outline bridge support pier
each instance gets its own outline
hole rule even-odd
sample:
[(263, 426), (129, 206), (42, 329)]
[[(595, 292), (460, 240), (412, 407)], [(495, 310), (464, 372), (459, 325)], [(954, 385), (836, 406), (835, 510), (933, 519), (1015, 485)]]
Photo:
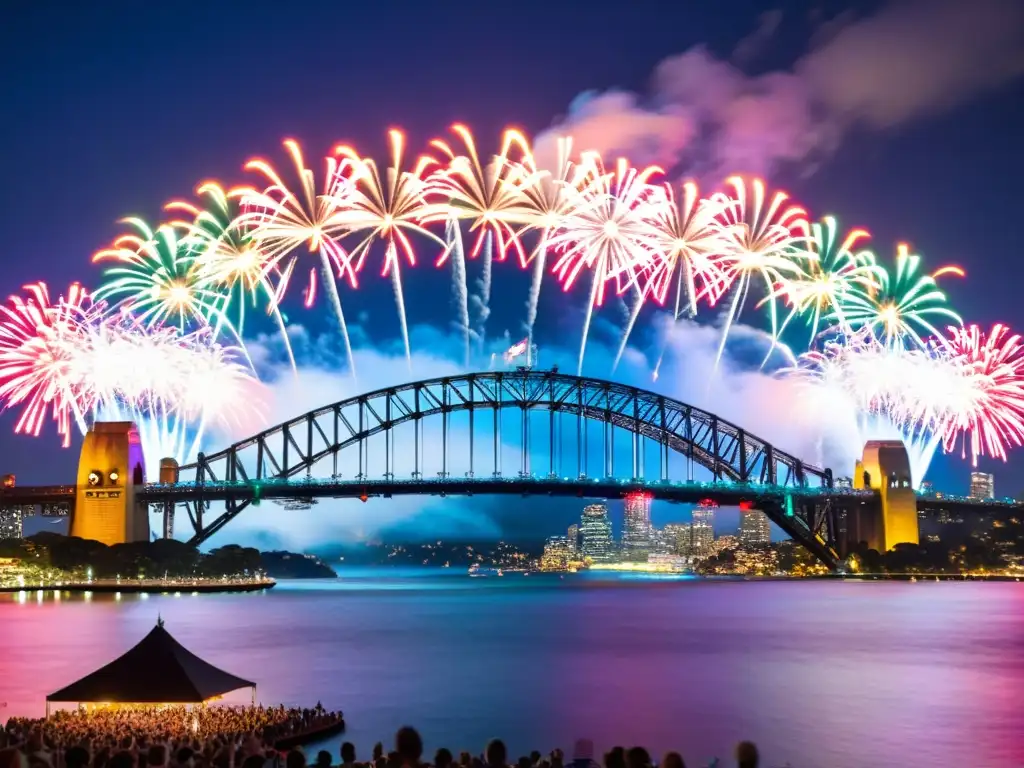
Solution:
[(868, 547), (881, 553), (892, 549), (900, 543), (919, 544), (919, 536), (916, 495), (914, 491), (908, 454), (902, 441), (868, 441), (864, 448), (862, 459), (856, 462), (853, 483), (854, 488), (876, 490), (879, 494), (879, 504), (866, 505), (848, 520), (847, 542), (865, 542)]
[(102, 542), (107, 545), (150, 540), (147, 505), (135, 503), (135, 486), (142, 486), (145, 481), (144, 463), (141, 440), (133, 422), (96, 422), (85, 437), (80, 456), (77, 479), (76, 501), (70, 527), (70, 535)]

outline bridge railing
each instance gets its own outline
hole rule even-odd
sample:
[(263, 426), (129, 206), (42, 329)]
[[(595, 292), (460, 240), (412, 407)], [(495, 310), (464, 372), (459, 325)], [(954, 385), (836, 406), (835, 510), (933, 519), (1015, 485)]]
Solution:
[(873, 498), (877, 491), (815, 486), (798, 486), (720, 481), (694, 481), (648, 480), (637, 478), (560, 477), (530, 475), (526, 476), (489, 477), (481, 478), (455, 476), (431, 478), (309, 478), (269, 478), (257, 480), (237, 480), (183, 481), (176, 483), (153, 483), (145, 485), (145, 493), (194, 495), (197, 491), (207, 490), (296, 487), (313, 489), (327, 489), (334, 487), (418, 486), (426, 488), (454, 483), (483, 486), (536, 484), (541, 485), (565, 485), (579, 488), (585, 494), (588, 485), (618, 485), (625, 490), (639, 488), (660, 489), (688, 489), (712, 492), (731, 491), (741, 495), (745, 493), (755, 496), (845, 497), (854, 498)]

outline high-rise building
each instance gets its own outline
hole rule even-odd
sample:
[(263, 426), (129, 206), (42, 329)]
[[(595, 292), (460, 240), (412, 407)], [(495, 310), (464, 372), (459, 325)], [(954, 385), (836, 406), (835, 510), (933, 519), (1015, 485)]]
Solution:
[(553, 536), (548, 538), (545, 544), (541, 560), (541, 570), (550, 571), (557, 571), (566, 570), (573, 557), (568, 538), (563, 536)]
[(739, 537), (741, 545), (745, 548), (767, 547), (770, 543), (770, 523), (766, 514), (760, 510), (750, 509), (741, 511)]
[(692, 518), (690, 548), (689, 554), (696, 557), (708, 557), (712, 552), (714, 540), (714, 514), (718, 505), (714, 501), (706, 500), (701, 502), (699, 506), (692, 511)]
[(17, 505), (0, 507), (0, 539), (19, 539), (23, 538), (23, 515), (22, 508)]
[(994, 498), (994, 477), (991, 473), (976, 472), (972, 472), (970, 478), (970, 490), (969, 494), (970, 498), (979, 499), (990, 499)]
[(609, 562), (612, 558), (613, 554), (612, 525), (608, 515), (607, 507), (603, 504), (588, 505), (583, 511), (579, 530), (581, 541), (581, 552), (583, 557), (597, 563)]
[(661, 529), (662, 539), (669, 548), (669, 554), (687, 556), (691, 554), (691, 529), (692, 527), (690, 523), (668, 523)]
[(575, 556), (579, 550), (579, 527), (576, 523), (568, 527), (567, 536), (571, 552)]
[(622, 543), (623, 547), (623, 556), (627, 561), (636, 562), (646, 562), (647, 558), (651, 551), (652, 529), (650, 519), (651, 495), (641, 492), (628, 493), (625, 502)]

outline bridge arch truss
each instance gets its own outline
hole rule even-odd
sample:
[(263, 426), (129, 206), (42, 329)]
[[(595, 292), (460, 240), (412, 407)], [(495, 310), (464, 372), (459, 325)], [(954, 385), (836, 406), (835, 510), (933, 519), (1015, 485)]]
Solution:
[[(787, 488), (804, 499), (820, 488), (823, 496), (832, 488), (831, 471), (808, 464), (719, 416), (657, 393), (617, 383), (549, 371), (521, 370), (442, 377), (381, 389), (329, 404), (266, 430), (179, 468), (180, 482), (191, 487), (196, 503), (190, 515), (196, 534), (191, 541), (200, 544), (246, 507), (246, 501), (228, 501), (225, 513), (204, 525), (203, 488), (305, 479), (315, 472), (326, 473), (353, 486), (397, 479), (424, 481), (424, 493), (429, 493), (429, 482), (466, 478), (620, 478), (650, 484), (670, 482), (670, 467), (682, 461), (689, 482), (695, 467), (704, 467), (716, 484), (777, 489), (780, 501)], [(508, 442), (519, 442), (518, 466), (509, 467)], [(453, 440), (453, 419), (468, 427), (467, 433)], [(813, 519), (802, 525), (812, 537), (823, 533)], [(424, 437), (428, 420), (434, 429), (428, 456)], [(510, 436), (508, 411), (521, 413)], [(375, 448), (374, 462), (370, 461), (371, 442)]]

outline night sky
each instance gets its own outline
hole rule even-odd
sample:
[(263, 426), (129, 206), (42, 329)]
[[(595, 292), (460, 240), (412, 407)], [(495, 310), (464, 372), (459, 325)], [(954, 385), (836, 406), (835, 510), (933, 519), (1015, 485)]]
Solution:
[[(469, 124), (487, 150), (509, 124), (536, 135), (559, 124), (582, 126), (602, 150), (711, 180), (733, 171), (763, 173), (818, 215), (835, 212), (847, 226), (867, 226), (880, 259), (890, 260), (897, 241), (907, 240), (934, 266), (955, 262), (967, 268), (967, 280), (945, 282), (952, 304), (968, 322), (1024, 327), (1020, 288), (1020, 219), (1024, 172), (1024, 6), (1011, 0), (874, 3), (788, 2), (768, 8), (764, 2), (443, 2), (56, 3), (8, 0), (0, 30), (0, 131), (5, 189), (1, 217), (4, 296), (37, 279), (62, 286), (74, 279), (93, 284), (99, 273), (89, 256), (120, 232), (115, 220), (130, 213), (156, 219), (164, 201), (187, 195), (201, 178), (243, 181), (242, 163), (254, 154), (280, 158), (280, 139), (296, 136), (314, 160), (343, 140), (380, 157), (388, 127), (404, 127), (415, 152), (457, 120)], [(13, 416), (0, 416), (0, 470), (19, 472), (19, 482), (61, 481), (73, 471), (75, 451), (62, 451), (51, 427), (38, 439), (13, 436)], [(1024, 451), (1006, 466), (982, 462), (997, 473), (997, 492), (1015, 494), (1024, 488)], [(958, 459), (939, 459), (931, 475), (954, 490), (965, 489), (967, 466)], [(419, 322), (430, 322), (432, 298), (415, 289), (406, 297)], [(542, 311), (538, 334), (557, 326), (557, 306)], [(384, 282), (367, 290), (391, 300)], [(436, 324), (450, 319), (446, 304)]]

